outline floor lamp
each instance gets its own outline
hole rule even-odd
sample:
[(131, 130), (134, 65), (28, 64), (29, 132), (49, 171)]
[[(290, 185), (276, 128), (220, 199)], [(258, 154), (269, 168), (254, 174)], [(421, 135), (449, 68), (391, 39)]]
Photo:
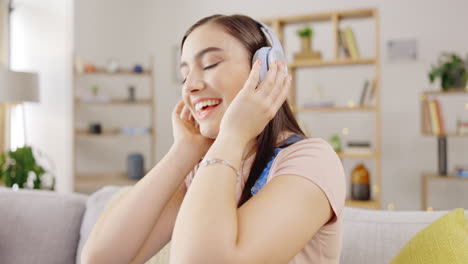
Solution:
[[(10, 149), (9, 142), (10, 135), (6, 131), (11, 121), (10, 110), (12, 105), (22, 104), (25, 102), (39, 102), (38, 76), (36, 73), (22, 72), (16, 72), (5, 69), (0, 69), (0, 103), (2, 107), (0, 115), (0, 153)], [(25, 123), (25, 114), (23, 108), (23, 126)], [(26, 131), (24, 131), (24, 137), (26, 137)]]

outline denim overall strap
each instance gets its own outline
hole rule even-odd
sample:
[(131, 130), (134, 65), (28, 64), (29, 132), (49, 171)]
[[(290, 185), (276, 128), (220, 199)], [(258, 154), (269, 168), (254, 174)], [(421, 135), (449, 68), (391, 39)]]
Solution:
[(275, 148), (274, 153), (272, 157), (264, 169), (254, 185), (251, 190), (252, 195), (254, 195), (258, 193), (262, 187), (266, 184), (268, 176), (270, 170), (274, 160), (280, 151), (288, 146), (293, 144), (305, 138), (297, 135), (293, 135), (284, 141), (284, 143), (279, 147)]

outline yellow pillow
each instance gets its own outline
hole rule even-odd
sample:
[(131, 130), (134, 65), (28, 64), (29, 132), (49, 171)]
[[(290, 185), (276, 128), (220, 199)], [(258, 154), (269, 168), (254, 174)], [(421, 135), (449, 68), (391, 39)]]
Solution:
[(463, 209), (456, 209), (451, 212), (443, 216), (432, 223), (424, 229), (418, 232), (402, 249), (396, 257), (392, 260), (390, 264), (438, 264), (442, 263), (447, 264), (464, 264), (468, 263), (468, 226)]

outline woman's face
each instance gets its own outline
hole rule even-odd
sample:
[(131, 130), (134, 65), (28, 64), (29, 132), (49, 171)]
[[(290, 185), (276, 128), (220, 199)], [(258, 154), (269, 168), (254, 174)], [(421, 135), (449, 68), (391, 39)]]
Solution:
[(228, 107), (234, 98), (243, 86), (250, 73), (251, 67), (250, 57), (247, 50), (240, 41), (235, 38), (224, 31), (222, 26), (213, 23), (209, 23), (200, 26), (190, 33), (184, 44), (181, 56), (181, 73), (184, 80), (182, 91), (182, 96), (186, 105), (199, 125), (200, 131), (203, 136), (215, 139), (218, 134), (221, 120)]

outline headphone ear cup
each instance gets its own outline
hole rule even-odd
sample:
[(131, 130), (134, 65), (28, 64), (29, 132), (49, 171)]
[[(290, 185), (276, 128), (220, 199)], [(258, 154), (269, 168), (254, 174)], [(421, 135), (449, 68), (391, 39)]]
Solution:
[(255, 53), (252, 60), (252, 65), (254, 64), (257, 59), (261, 59), (262, 63), (260, 73), (260, 81), (263, 81), (268, 70), (269, 64), (268, 60), (270, 49), (271, 51), (271, 47), (263, 47), (259, 49), (258, 49)]

